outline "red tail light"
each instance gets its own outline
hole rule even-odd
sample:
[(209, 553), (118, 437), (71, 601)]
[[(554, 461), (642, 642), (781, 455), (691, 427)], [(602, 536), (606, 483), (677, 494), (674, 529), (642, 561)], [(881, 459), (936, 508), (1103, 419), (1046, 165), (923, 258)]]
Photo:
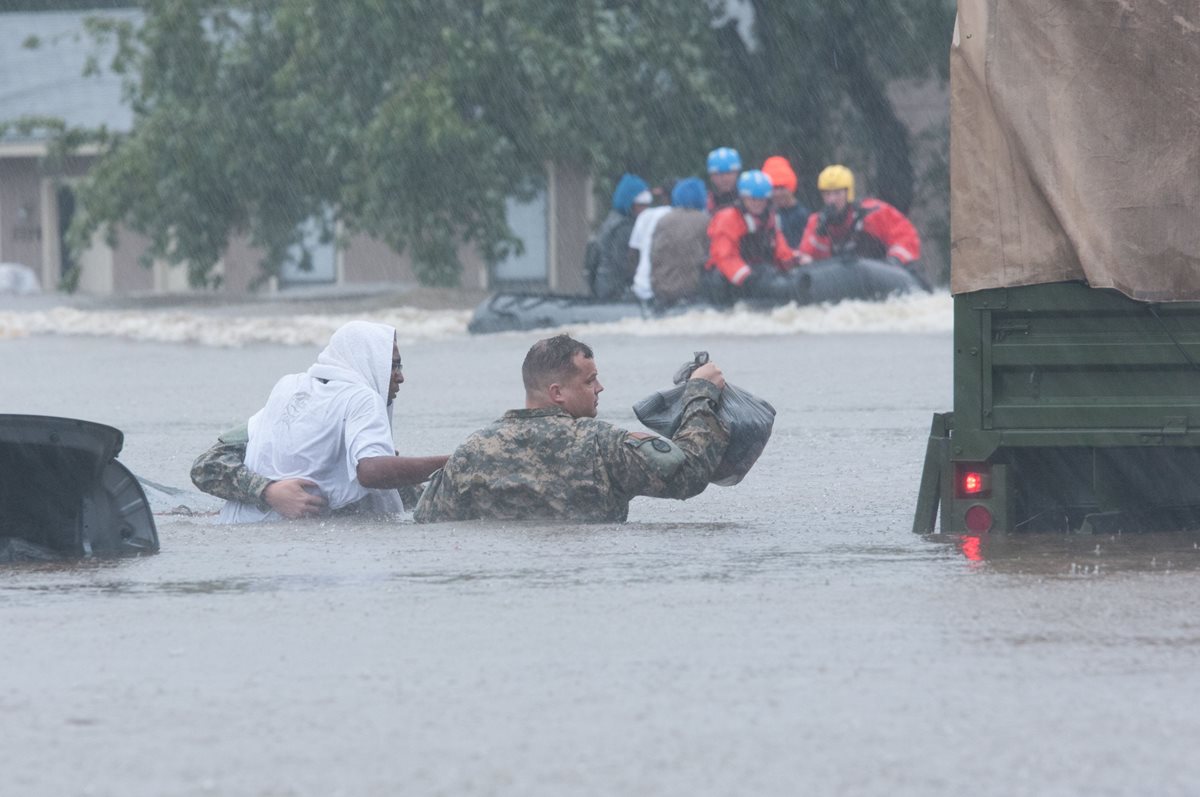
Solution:
[(958, 463), (955, 470), (955, 490), (957, 498), (988, 498), (991, 494), (991, 466), (986, 463)]
[(991, 528), (993, 524), (993, 518), (991, 512), (985, 507), (981, 505), (974, 505), (969, 508), (965, 514), (964, 520), (966, 528), (972, 533), (977, 534), (988, 532)]

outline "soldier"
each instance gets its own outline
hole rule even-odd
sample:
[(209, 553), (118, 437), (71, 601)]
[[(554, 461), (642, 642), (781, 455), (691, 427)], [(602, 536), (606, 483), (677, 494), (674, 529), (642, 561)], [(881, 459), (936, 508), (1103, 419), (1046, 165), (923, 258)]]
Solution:
[(642, 432), (631, 432), (595, 419), (601, 385), (591, 348), (565, 334), (536, 342), (526, 356), (522, 370), (526, 393), (525, 409), (509, 410), (501, 419), (470, 436), (452, 455), (444, 468), (434, 474), (413, 515), (417, 523), (478, 519), (556, 519), (582, 521), (625, 521), (630, 500), (637, 495), (685, 499), (703, 492), (728, 445), (729, 431), (715, 414), (725, 383), (721, 370), (711, 363), (698, 368), (686, 385), (684, 418), (672, 440)]
[(390, 405), (404, 379), (392, 327), (352, 321), (336, 332), (309, 372), (286, 376), (277, 384), (266, 407), (249, 422), (258, 438), (251, 440), (246, 427), (226, 433), (192, 465), (191, 480), (203, 491), (228, 500), (221, 516), (227, 523), (302, 517), (324, 512), (331, 499), (333, 510), (353, 511), (355, 507), (394, 512), (402, 508), (393, 489), (418, 483), (443, 464), (447, 457), (398, 458), (391, 444)]

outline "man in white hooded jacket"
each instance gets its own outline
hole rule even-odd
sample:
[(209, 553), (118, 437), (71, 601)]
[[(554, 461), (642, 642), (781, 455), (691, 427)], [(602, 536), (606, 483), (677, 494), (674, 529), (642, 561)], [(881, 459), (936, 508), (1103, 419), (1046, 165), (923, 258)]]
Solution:
[[(244, 468), (273, 483), (301, 483), (314, 497), (313, 504), (334, 511), (352, 506), (365, 512), (388, 513), (404, 509), (395, 488), (422, 482), (445, 463), (447, 457), (396, 457), (391, 432), (390, 403), (403, 379), (394, 327), (356, 320), (339, 328), (308, 371), (285, 376), (276, 383), (265, 406), (249, 420)], [(284, 516), (264, 500), (228, 500), (220, 514), (221, 523), (239, 523), (279, 520)], [(210, 491), (196, 475), (204, 459), (203, 455), (193, 470), (193, 480), (204, 490)], [(247, 497), (235, 493), (223, 495), (229, 499)]]

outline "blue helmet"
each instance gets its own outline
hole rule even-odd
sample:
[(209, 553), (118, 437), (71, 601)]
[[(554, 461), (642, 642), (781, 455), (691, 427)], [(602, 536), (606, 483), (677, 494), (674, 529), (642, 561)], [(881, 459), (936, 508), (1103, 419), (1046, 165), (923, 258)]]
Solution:
[(702, 180), (694, 176), (678, 181), (671, 192), (671, 206), (699, 210), (705, 210), (708, 193)]
[(741, 174), (737, 182), (737, 189), (739, 196), (745, 198), (766, 199), (772, 196), (772, 183), (765, 173), (760, 170), (749, 170)]
[(626, 216), (630, 215), (631, 210), (640, 194), (648, 189), (648, 185), (641, 177), (626, 172), (620, 179), (617, 185), (612, 198), (612, 205), (613, 209)]
[(735, 149), (728, 147), (720, 147), (711, 151), (707, 157), (707, 173), (735, 172), (740, 171), (742, 167), (740, 155)]

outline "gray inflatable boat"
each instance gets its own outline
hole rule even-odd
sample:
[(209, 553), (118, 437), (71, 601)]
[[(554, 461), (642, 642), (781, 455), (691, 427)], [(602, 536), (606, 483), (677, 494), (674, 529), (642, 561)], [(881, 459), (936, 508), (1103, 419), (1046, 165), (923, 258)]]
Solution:
[(738, 302), (755, 309), (767, 309), (791, 303), (802, 305), (834, 303), (847, 300), (879, 301), (895, 295), (929, 290), (924, 283), (906, 268), (882, 261), (850, 257), (821, 261), (778, 274), (759, 284), (750, 293), (741, 293), (726, 284), (693, 303), (677, 303), (664, 308), (636, 301), (598, 301), (587, 297), (524, 293), (497, 293), (486, 299), (474, 310), (467, 329), (474, 334), (515, 331), (668, 316), (703, 308), (726, 308)]

